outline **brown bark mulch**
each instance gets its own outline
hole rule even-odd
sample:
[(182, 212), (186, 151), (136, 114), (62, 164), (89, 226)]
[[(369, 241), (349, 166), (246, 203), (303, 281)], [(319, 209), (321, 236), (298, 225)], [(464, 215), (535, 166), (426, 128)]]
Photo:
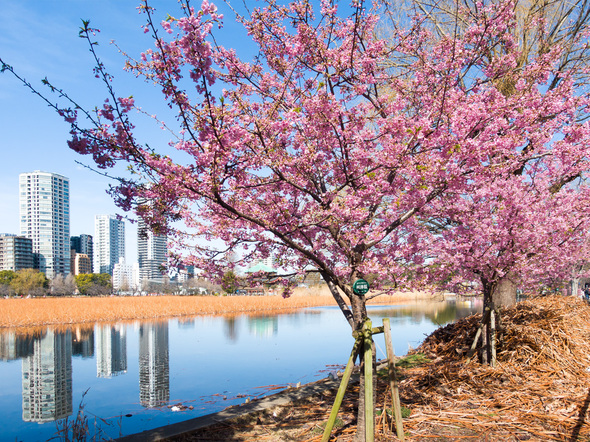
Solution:
[[(403, 425), (407, 441), (590, 441), (590, 428), (588, 413), (590, 402), (590, 307), (582, 300), (569, 297), (554, 296), (528, 300), (502, 311), (502, 332), (497, 351), (498, 365), (494, 368), (482, 364), (467, 355), (482, 315), (474, 315), (438, 329), (400, 365), (400, 399), (406, 415)], [(177, 442), (196, 441), (320, 441), (336, 392), (327, 392), (290, 405), (249, 415), (172, 439)], [(390, 415), (391, 397), (386, 371), (381, 371), (377, 379), (375, 440), (397, 440)], [(355, 409), (359, 387), (349, 388), (331, 440), (348, 441), (353, 439), (356, 428)]]

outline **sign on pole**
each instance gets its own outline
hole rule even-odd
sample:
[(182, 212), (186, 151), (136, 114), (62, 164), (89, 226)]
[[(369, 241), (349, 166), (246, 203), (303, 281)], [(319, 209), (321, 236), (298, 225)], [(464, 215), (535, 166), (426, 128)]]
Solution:
[(366, 280), (362, 279), (357, 279), (353, 284), (353, 292), (358, 295), (362, 295), (366, 294), (369, 290), (369, 284)]

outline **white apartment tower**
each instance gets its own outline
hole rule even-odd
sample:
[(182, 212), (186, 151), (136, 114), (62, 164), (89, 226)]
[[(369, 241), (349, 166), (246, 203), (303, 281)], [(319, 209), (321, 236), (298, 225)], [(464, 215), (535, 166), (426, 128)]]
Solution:
[(50, 279), (59, 274), (67, 275), (70, 270), (70, 215), (69, 192), (69, 179), (58, 174), (38, 171), (28, 173), (19, 174), (20, 228), (21, 236), (32, 239), (32, 247), (35, 260), (35, 266)]
[(143, 220), (139, 218), (138, 225), (138, 257), (140, 277), (140, 281), (142, 285), (147, 282), (154, 282), (159, 283), (163, 282), (163, 275), (162, 266), (166, 266), (167, 262), (167, 236), (154, 234), (147, 226)]
[(124, 258), (120, 258), (118, 263), (113, 266), (112, 283), (115, 290), (134, 291), (140, 287), (139, 272), (139, 266), (137, 262), (130, 264), (126, 264)]
[(119, 262), (119, 259), (125, 257), (125, 228), (124, 221), (119, 219), (113, 215), (95, 215), (95, 231), (93, 249), (93, 269), (95, 273), (107, 273), (112, 275), (114, 265)]

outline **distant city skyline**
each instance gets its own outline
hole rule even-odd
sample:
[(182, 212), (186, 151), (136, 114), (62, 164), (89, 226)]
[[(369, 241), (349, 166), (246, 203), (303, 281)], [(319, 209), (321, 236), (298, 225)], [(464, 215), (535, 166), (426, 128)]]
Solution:
[[(164, 278), (162, 267), (167, 261), (167, 236), (152, 233), (143, 220), (139, 220), (137, 229), (139, 233), (132, 242), (139, 253), (139, 258), (128, 259), (126, 252), (127, 247), (125, 221), (113, 214), (99, 214), (94, 216), (94, 230), (92, 234), (84, 233), (77, 235), (70, 235), (70, 183), (69, 178), (59, 174), (37, 170), (19, 174), (18, 198), (19, 204), (19, 232), (0, 232), (0, 270), (10, 270), (17, 271), (24, 268), (37, 268), (51, 280), (60, 275), (87, 273), (106, 273), (112, 276), (115, 265), (133, 268), (137, 267), (137, 283), (133, 277), (133, 287), (138, 287), (140, 282), (151, 283), (162, 283)], [(24, 267), (22, 255), (26, 255), (31, 263)], [(117, 278), (121, 277), (119, 268)], [(120, 280), (117, 286), (122, 286)]]
[[(113, 77), (112, 84), (118, 96), (133, 96), (146, 114), (131, 113), (139, 143), (147, 143), (160, 152), (165, 152), (172, 135), (153, 122), (149, 115), (154, 115), (174, 127), (176, 114), (165, 105), (159, 89), (123, 71), (125, 57), (110, 43), (112, 39), (132, 57), (137, 58), (141, 52), (153, 47), (151, 33), (143, 33), (145, 17), (137, 12), (138, 1), (103, 0), (99, 2), (82, 2), (78, 0), (61, 0), (57, 2), (41, 2), (34, 0), (3, 0), (0, 18), (0, 57), (18, 73), (52, 100), (58, 100), (58, 96), (42, 85), (41, 80), (47, 78), (54, 86), (64, 89), (77, 103), (90, 109), (104, 102), (105, 88), (92, 72), (94, 61), (85, 41), (77, 35), (83, 20), (90, 20), (92, 26), (101, 30), (96, 36), (97, 49), (102, 61)], [(2, 157), (0, 164), (0, 233), (19, 234), (18, 174), (40, 169), (70, 178), (70, 235), (93, 234), (95, 215), (106, 214), (127, 215), (117, 207), (106, 191), (112, 185), (117, 185), (117, 181), (90, 169), (95, 167), (90, 157), (79, 155), (67, 147), (70, 127), (37, 96), (33, 94), (8, 72), (0, 73), (0, 150)], [(236, 49), (242, 57), (248, 58), (256, 55), (242, 26), (236, 23), (233, 12), (222, 2), (215, 2), (219, 9), (225, 15), (224, 32), (219, 35), (220, 43)], [(126, 222), (126, 262), (137, 262), (137, 225)], [(156, 21), (181, 14), (177, 3), (164, 0), (150, 0), (150, 6), (156, 7)], [(123, 165), (107, 172), (113, 176), (124, 175), (127, 169)], [(238, 12), (242, 6), (235, 4)]]
[[(14, 171), (14, 185), (10, 187), (13, 192), (7, 192), (5, 187), (0, 192), (0, 234), (23, 236), (21, 222), (19, 194), (19, 175), (28, 174), (35, 172), (32, 170)], [(95, 236), (95, 217), (99, 215), (116, 216), (119, 214), (126, 216), (121, 210), (117, 210), (109, 196), (105, 194), (106, 203), (97, 206), (113, 207), (114, 211), (107, 213), (98, 213), (86, 212), (83, 217), (84, 221), (84, 225), (72, 218), (72, 213), (80, 213), (80, 207), (74, 205), (80, 203), (79, 195), (84, 193), (70, 184), (69, 230), (68, 237), (68, 245), (70, 237), (85, 235)], [(135, 262), (138, 260), (137, 249), (137, 224), (123, 220), (125, 227), (125, 256), (127, 262)], [(63, 176), (64, 175), (47, 170), (43, 170), (39, 172)], [(15, 206), (11, 208), (7, 208), (7, 201), (11, 201)], [(76, 231), (71, 227), (76, 225)]]
[[(139, 2), (120, 2), (116, 0), (105, 0), (101, 2), (82, 2), (75, 0), (61, 0), (57, 2), (40, 2), (33, 0), (4, 0), (0, 17), (0, 57), (28, 81), (52, 99), (58, 100), (40, 81), (46, 77), (58, 87), (64, 88), (77, 102), (90, 108), (103, 102), (105, 90), (92, 73), (93, 61), (87, 45), (77, 34), (84, 18), (103, 31), (96, 36), (103, 60), (112, 72), (119, 95), (142, 97), (148, 104), (151, 98), (145, 96), (145, 85), (123, 72), (124, 57), (109, 42), (114, 39), (135, 54), (151, 46), (149, 36), (143, 36), (141, 25), (144, 19), (136, 11)], [(19, 234), (19, 174), (39, 170), (63, 175), (70, 179), (70, 235), (94, 234), (94, 216), (102, 214), (126, 215), (113, 201), (107, 190), (116, 181), (90, 169), (93, 165), (92, 158), (78, 154), (68, 148), (69, 126), (39, 98), (26, 89), (10, 73), (1, 73), (0, 78), (0, 150), (2, 157), (0, 164), (0, 233)], [(136, 225), (126, 222), (127, 249), (126, 256), (128, 261), (137, 261), (136, 239), (137, 235)], [(166, 146), (170, 136), (157, 129), (145, 130), (151, 144)], [(154, 5), (160, 8), (165, 19), (165, 11), (177, 13), (177, 4), (155, 0)], [(124, 173), (125, 167), (108, 172), (114, 176)], [(159, 92), (152, 90), (152, 94), (159, 96)]]

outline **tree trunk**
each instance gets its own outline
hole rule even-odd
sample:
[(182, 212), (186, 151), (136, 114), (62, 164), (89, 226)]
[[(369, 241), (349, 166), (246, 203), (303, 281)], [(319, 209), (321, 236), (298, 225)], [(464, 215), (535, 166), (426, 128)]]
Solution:
[(517, 296), (517, 287), (515, 282), (515, 278), (513, 273), (509, 272), (498, 282), (492, 292), (492, 300), (493, 304), (497, 307), (508, 307), (516, 304)]
[(482, 364), (488, 364), (491, 359), (491, 346), (490, 348), (491, 338), (490, 316), (489, 312), (494, 309), (494, 295), (497, 291), (497, 285), (493, 283), (488, 283), (482, 280), (483, 286), (483, 295), (484, 293), (482, 318), (483, 322), (482, 335), (482, 345), (480, 355), (480, 360)]
[[(358, 275), (354, 272), (351, 279), (349, 288), (342, 287), (340, 286), (345, 295), (350, 299), (350, 310), (337, 287), (325, 273), (321, 275), (327, 283), (333, 295), (345, 317), (351, 325), (353, 332), (361, 332), (367, 315), (366, 306), (366, 299), (364, 295), (358, 295), (353, 292), (351, 288)], [(365, 387), (364, 364), (362, 355), (360, 361), (359, 398), (357, 414), (357, 431), (355, 437), (355, 441), (364, 442), (366, 433), (365, 409)], [(359, 354), (363, 355), (363, 345), (359, 350)], [(376, 356), (373, 348), (373, 360)], [(373, 361), (373, 366), (373, 370), (375, 365)]]
[(571, 281), (571, 291), (570, 295), (576, 297), (578, 297), (579, 293), (579, 278), (573, 278)]
[(499, 305), (513, 305), (516, 301), (516, 286), (511, 279), (506, 277), (495, 283), (491, 283), (482, 280), (484, 298), (484, 302), (482, 317), (482, 346), (480, 356), (481, 363), (495, 366), (496, 362), (496, 357), (497, 331), (499, 329), (500, 319), (497, 301), (505, 303)]
[[(362, 356), (360, 358), (359, 397), (357, 416), (357, 429), (355, 437), (355, 441), (360, 442), (364, 442), (365, 440), (366, 425), (365, 416), (365, 387), (364, 364), (364, 360)], [(351, 296), (351, 304), (355, 331), (361, 331), (365, 320), (367, 316), (366, 307), (366, 302), (364, 296), (353, 294)]]

